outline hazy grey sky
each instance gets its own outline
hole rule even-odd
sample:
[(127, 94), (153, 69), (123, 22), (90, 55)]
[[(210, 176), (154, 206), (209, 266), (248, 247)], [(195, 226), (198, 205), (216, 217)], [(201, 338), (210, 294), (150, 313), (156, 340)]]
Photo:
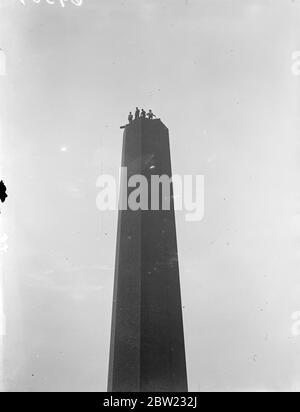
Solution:
[(8, 252), (1, 254), (1, 268), (5, 283), (3, 289), (7, 334), (0, 349), (5, 372), (0, 375), (3, 391), (106, 390), (117, 213), (101, 213), (96, 209), (97, 179), (101, 173), (119, 174), (122, 134), (119, 128), (136, 105), (152, 108), (170, 129), (173, 169), (175, 174), (204, 174), (206, 180), (205, 219), (198, 223), (186, 223), (183, 212), (177, 214), (179, 251), (190, 391), (300, 390), (300, 337), (293, 336), (291, 315), (300, 310), (300, 234), (299, 77), (292, 75), (292, 53), (300, 49), (299, 0), (83, 0), (82, 7), (36, 4), (29, 0), (22, 6), (19, 0), (0, 0), (0, 46), (6, 54), (8, 75), (0, 77), (1, 175), (8, 187), (9, 200), (2, 208), (0, 231), (8, 236)]

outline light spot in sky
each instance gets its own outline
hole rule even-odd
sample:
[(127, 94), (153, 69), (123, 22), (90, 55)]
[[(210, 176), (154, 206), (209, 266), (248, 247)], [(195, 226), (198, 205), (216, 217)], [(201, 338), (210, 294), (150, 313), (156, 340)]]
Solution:
[(8, 238), (7, 233), (6, 235), (5, 233), (0, 235), (0, 253), (2, 252), (4, 253), (8, 251), (8, 243), (7, 245)]
[(6, 74), (6, 57), (4, 52), (1, 48), (0, 51), (0, 76), (5, 76)]
[(253, 4), (249, 5), (249, 11), (254, 14), (256, 14), (262, 11), (263, 9), (263, 5), (256, 3), (257, 4)]
[(60, 149), (61, 152), (63, 153), (67, 152), (68, 148), (66, 146), (62, 146)]
[(77, 198), (83, 197), (84, 196), (82, 191), (78, 187), (74, 186), (71, 186), (67, 188), (67, 189), (70, 194), (71, 195)]

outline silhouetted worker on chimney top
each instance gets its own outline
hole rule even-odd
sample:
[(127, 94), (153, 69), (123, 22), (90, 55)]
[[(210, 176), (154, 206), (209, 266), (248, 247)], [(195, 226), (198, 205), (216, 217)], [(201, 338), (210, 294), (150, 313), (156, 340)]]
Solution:
[(130, 112), (128, 118), (129, 123), (132, 123), (133, 121), (133, 117), (132, 112)]
[(138, 107), (137, 106), (135, 113), (135, 119), (138, 119), (140, 116), (140, 111)]
[(143, 109), (142, 108), (141, 114), (141, 118), (145, 119), (146, 117), (146, 111)]
[(154, 118), (155, 117), (156, 117), (150, 108), (148, 115), (147, 113), (147, 115), (150, 120)]

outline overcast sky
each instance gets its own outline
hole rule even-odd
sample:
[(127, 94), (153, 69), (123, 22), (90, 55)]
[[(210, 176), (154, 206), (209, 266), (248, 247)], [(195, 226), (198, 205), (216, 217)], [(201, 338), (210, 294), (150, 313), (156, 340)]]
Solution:
[(122, 132), (119, 128), (136, 105), (153, 109), (170, 130), (173, 170), (177, 174), (200, 174), (205, 176), (205, 216), (202, 222), (187, 223), (183, 212), (177, 212), (177, 223), (187, 358), (190, 391), (271, 391), (300, 390), (300, 337), (292, 334), (292, 315), (300, 310), (300, 231), (299, 78), (292, 74), (292, 53), (300, 49), (299, 0), (83, 0), (83, 6), (37, 4), (30, 0), (23, 7), (18, 0), (0, 0), (0, 46), (6, 54), (6, 76), (0, 76), (1, 175), (8, 187), (8, 200), (1, 208), (1, 235), (7, 234), (8, 252), (1, 252), (1, 275), (4, 279), (0, 301), (6, 317), (6, 334), (1, 347), (2, 391), (106, 391), (117, 217), (115, 212), (100, 213), (96, 208), (97, 178), (102, 173), (118, 175), (121, 158)]

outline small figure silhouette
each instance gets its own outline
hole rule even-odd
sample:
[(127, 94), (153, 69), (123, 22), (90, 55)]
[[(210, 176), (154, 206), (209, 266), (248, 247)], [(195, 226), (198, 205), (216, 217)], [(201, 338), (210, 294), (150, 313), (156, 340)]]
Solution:
[(140, 116), (140, 111), (138, 107), (137, 106), (135, 113), (135, 119), (138, 119)]
[(3, 181), (1, 181), (0, 184), (0, 199), (3, 204), (8, 196), (6, 192), (7, 189)]
[(155, 117), (156, 117), (150, 108), (148, 115), (147, 113), (147, 115), (150, 120), (151, 120)]
[(146, 117), (146, 111), (143, 109), (142, 108), (141, 114), (141, 118), (145, 119)]
[(129, 123), (132, 123), (133, 121), (133, 117), (132, 112), (130, 112), (128, 118)]

